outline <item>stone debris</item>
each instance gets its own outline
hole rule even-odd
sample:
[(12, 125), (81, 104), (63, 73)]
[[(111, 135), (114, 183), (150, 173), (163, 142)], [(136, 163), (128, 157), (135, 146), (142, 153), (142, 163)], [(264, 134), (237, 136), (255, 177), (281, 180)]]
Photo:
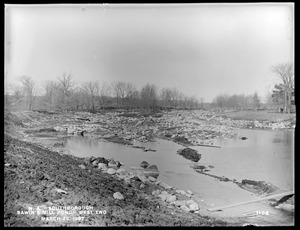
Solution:
[(108, 168), (110, 169), (107, 169), (106, 173), (107, 171), (107, 173), (112, 175), (116, 174), (116, 170), (112, 168)]
[(83, 165), (80, 165), (78, 166), (82, 169), (86, 169), (87, 168)]
[(148, 177), (148, 178), (150, 182), (156, 182), (157, 179), (151, 176)]
[(191, 195), (193, 195), (193, 192), (190, 190), (186, 190), (187, 193)]
[(156, 180), (159, 175), (159, 171), (157, 166), (155, 165), (150, 165), (152, 166), (148, 166), (146, 169), (145, 167), (144, 174), (147, 178), (148, 177), (150, 176), (156, 178)]
[(123, 200), (124, 198), (124, 196), (119, 192), (115, 192), (113, 195), (114, 198), (119, 200)]
[(159, 186), (163, 187), (163, 188), (168, 190), (173, 188), (173, 186), (171, 186), (164, 182), (160, 182), (159, 185)]
[(147, 168), (149, 165), (149, 163), (145, 161), (143, 161), (140, 163), (140, 167), (145, 168)]
[(106, 171), (108, 169), (106, 164), (104, 163), (98, 163), (98, 169), (104, 171)]
[(55, 188), (56, 192), (64, 194), (67, 194), (67, 192), (61, 189), (57, 188), (56, 189)]
[(119, 174), (125, 174), (126, 172), (126, 170), (122, 168), (118, 168), (120, 169), (116, 170), (116, 173)]

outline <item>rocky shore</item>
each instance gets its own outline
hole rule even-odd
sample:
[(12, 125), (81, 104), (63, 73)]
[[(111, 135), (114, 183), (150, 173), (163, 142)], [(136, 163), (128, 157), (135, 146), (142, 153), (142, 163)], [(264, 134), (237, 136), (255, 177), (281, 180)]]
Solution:
[[(140, 148), (134, 145), (135, 140), (143, 142), (155, 141), (155, 137), (173, 141), (187, 147), (177, 153), (192, 161), (196, 162), (200, 160), (201, 155), (193, 151), (187, 146), (200, 145), (211, 145), (214, 138), (219, 137), (232, 137), (236, 135), (232, 130), (239, 125), (232, 121), (207, 111), (171, 111), (152, 116), (130, 115), (123, 113), (108, 112), (102, 114), (80, 113), (66, 113), (62, 114), (54, 113), (25, 112), (5, 113), (4, 168), (4, 222), (5, 226), (129, 226), (234, 226), (239, 224), (201, 215), (201, 206), (194, 201), (192, 190), (179, 190), (157, 179), (160, 169), (148, 162), (143, 162), (135, 168), (134, 173), (126, 171), (123, 167), (123, 163), (116, 159), (94, 158), (78, 158), (73, 156), (61, 154), (60, 149), (64, 147), (61, 138), (77, 135), (84, 136), (90, 136), (125, 145), (135, 148)], [(85, 210), (76, 210), (72, 213), (62, 212), (49, 212), (55, 207), (90, 207)], [(243, 182), (235, 182), (242, 188), (250, 190), (262, 184), (254, 184), (246, 180)], [(194, 168), (197, 172), (213, 176), (208, 173), (209, 168), (202, 167)], [(156, 150), (143, 148), (144, 152)], [(227, 178), (218, 178), (224, 181), (231, 181)], [(27, 214), (32, 210), (34, 214)]]
[[(191, 191), (180, 191), (153, 177), (156, 174), (135, 174), (128, 172), (111, 161), (106, 164), (104, 159), (83, 159), (57, 153), (36, 144), (16, 139), (6, 133), (5, 137), (4, 166), (4, 225), (17, 227), (50, 226), (125, 226), (129, 225), (138, 226), (216, 226), (237, 225), (233, 223), (229, 223), (210, 217), (202, 216), (197, 212), (200, 208), (197, 203), (193, 200)], [(146, 168), (140, 167), (141, 170), (153, 172), (153, 167), (149, 166)], [(105, 170), (101, 164), (107, 165)]]

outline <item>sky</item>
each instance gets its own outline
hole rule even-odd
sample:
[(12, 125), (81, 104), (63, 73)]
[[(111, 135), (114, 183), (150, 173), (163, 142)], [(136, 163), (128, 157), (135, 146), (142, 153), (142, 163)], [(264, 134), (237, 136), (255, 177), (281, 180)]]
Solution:
[(95, 80), (109, 84), (115, 81), (133, 82), (138, 90), (148, 83), (155, 84), (159, 89), (175, 87), (186, 95), (204, 99), (205, 102), (211, 102), (219, 93), (236, 94), (252, 94), (256, 92), (263, 99), (267, 91), (271, 91), (274, 84), (278, 82), (271, 70), (272, 65), (294, 61), (294, 3), (286, 4), (219, 4), (80, 4), (58, 5), (5, 5), (5, 89), (8, 90), (11, 84), (16, 84), (21, 75), (30, 76), (36, 83), (36, 87), (42, 89), (42, 84), (47, 80), (55, 80), (65, 72), (70, 73), (78, 83)]

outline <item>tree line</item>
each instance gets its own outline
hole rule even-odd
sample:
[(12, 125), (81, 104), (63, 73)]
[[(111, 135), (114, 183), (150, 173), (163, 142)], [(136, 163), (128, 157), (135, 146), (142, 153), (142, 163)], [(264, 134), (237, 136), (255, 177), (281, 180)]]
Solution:
[(104, 82), (94, 81), (89, 81), (77, 83), (70, 73), (63, 72), (56, 80), (51, 80), (45, 81), (42, 85), (43, 91), (42, 95), (37, 96), (37, 90), (35, 82), (28, 76), (22, 76), (19, 80), (19, 84), (11, 85), (13, 96), (12, 104), (16, 106), (21, 105), (26, 109), (33, 110), (46, 110), (50, 111), (55, 110), (78, 111), (88, 110), (111, 109), (140, 109), (152, 111), (159, 109), (164, 109), (179, 108), (190, 109), (199, 108), (203, 101), (201, 97), (201, 104), (195, 96), (186, 96), (175, 88), (164, 88), (160, 90), (156, 85), (147, 83), (139, 91), (133, 83), (124, 81), (116, 81), (110, 84)]

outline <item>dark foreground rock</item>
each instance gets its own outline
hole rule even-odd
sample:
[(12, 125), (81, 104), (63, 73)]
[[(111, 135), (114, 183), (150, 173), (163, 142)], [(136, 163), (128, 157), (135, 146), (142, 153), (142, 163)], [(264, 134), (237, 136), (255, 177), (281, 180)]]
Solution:
[[(141, 181), (132, 184), (128, 184), (123, 181), (118, 179), (115, 175), (104, 173), (85, 159), (81, 159), (68, 155), (63, 155), (45, 148), (36, 144), (25, 142), (7, 135), (5, 135), (4, 143), (4, 159), (5, 163), (4, 172), (4, 226), (23, 227), (46, 226), (125, 226), (129, 225), (138, 226), (204, 226), (229, 225), (225, 222), (211, 217), (204, 217), (198, 214), (192, 213), (187, 213), (175, 207), (169, 207), (162, 202), (161, 199), (154, 197), (151, 193), (155, 189), (146, 183), (141, 189)], [(69, 217), (56, 222), (50, 218), (54, 216), (49, 213), (28, 215), (17, 213), (19, 212), (24, 213), (30, 209), (37, 210), (38, 207), (43, 210), (49, 211), (50, 208), (69, 207), (91, 207), (94, 212), (70, 215), (61, 215), (60, 217)]]
[(187, 159), (192, 161), (197, 162), (200, 160), (201, 156), (196, 150), (190, 148), (187, 148), (183, 149), (179, 149), (177, 153)]

